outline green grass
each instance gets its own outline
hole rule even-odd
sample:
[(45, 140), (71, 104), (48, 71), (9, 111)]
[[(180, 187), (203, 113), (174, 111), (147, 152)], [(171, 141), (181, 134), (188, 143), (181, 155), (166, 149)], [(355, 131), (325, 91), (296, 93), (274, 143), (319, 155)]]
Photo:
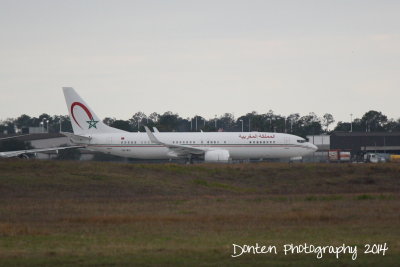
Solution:
[[(184, 165), (168, 164), (125, 164), (115, 163), (2, 160), (0, 164), (0, 266), (244, 266), (309, 266), (313, 265), (366, 266), (397, 266), (400, 261), (400, 175), (400, 166), (393, 164), (372, 165), (328, 164), (213, 164)], [(314, 254), (286, 255), (246, 255), (232, 259), (232, 244), (255, 244), (274, 245), (280, 248), (287, 243), (301, 244), (306, 243), (318, 245), (357, 245), (360, 251), (364, 244), (387, 243), (390, 248), (386, 256), (359, 254), (356, 261), (352, 261), (348, 254), (336, 259), (330, 254), (318, 261)]]

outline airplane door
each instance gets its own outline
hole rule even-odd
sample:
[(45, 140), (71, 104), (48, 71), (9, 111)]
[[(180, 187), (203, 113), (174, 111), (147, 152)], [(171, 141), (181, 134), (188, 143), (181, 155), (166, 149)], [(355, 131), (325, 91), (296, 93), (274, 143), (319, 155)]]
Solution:
[(286, 136), (284, 136), (284, 142), (285, 146), (284, 147), (284, 151), (289, 151), (289, 149), (290, 149), (288, 145), (290, 144), (290, 137)]
[(112, 137), (107, 137), (106, 139), (106, 143), (112, 145)]
[(106, 147), (108, 148), (107, 149), (108, 153), (110, 153), (109, 151), (113, 150), (112, 149), (112, 143), (113, 145), (112, 141), (112, 137), (110, 136), (111, 137), (106, 137), (106, 145), (110, 145)]

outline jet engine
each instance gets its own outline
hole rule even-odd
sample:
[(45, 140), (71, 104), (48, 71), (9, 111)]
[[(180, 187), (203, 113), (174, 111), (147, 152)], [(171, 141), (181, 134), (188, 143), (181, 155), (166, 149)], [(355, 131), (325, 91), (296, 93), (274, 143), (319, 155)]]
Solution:
[(229, 152), (230, 151), (224, 150), (213, 150), (205, 152), (204, 158), (205, 162), (229, 162), (230, 157)]

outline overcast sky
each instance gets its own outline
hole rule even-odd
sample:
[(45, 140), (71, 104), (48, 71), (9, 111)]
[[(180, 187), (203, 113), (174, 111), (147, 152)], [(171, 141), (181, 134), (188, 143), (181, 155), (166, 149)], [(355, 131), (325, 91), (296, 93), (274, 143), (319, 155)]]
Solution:
[(41, 113), (56, 114), (67, 114), (61, 86), (73, 86), (98, 115), (127, 119), (139, 110), (146, 113), (171, 111), (187, 117), (197, 114), (209, 118), (229, 112), (237, 116), (253, 111), (264, 113), (271, 109), (277, 114), (288, 115), (295, 112), (305, 115), (312, 111), (321, 116), (325, 113), (331, 113), (337, 121), (349, 121), (351, 112), (356, 118), (373, 108), (395, 119), (400, 118), (400, 1), (353, 1), (347, 0), (317, 1), (232, 1), (187, 1), (64, 1), (49, 0), (45, 1), (0, 1), (0, 120), (25, 114), (38, 117)]

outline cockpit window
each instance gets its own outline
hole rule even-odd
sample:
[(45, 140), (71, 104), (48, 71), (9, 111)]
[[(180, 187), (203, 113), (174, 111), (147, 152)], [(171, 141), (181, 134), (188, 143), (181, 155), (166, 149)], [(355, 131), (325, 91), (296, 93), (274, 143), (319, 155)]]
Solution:
[(306, 140), (302, 139), (298, 139), (297, 142), (299, 143), (303, 143), (308, 142)]

